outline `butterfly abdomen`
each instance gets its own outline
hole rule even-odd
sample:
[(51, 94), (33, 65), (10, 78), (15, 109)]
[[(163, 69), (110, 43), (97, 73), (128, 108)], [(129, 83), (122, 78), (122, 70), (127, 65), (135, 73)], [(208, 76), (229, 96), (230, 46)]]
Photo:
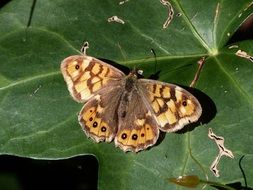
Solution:
[(133, 94), (137, 91), (137, 86), (136, 88), (137, 82), (137, 76), (133, 74), (130, 73), (123, 81), (122, 86), (125, 89), (122, 92), (118, 109), (118, 114), (119, 120), (124, 119), (128, 111), (129, 103), (131, 102)]

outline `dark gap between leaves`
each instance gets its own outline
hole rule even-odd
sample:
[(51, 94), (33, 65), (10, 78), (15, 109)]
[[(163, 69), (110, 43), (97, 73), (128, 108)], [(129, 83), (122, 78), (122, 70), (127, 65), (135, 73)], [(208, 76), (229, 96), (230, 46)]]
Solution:
[(252, 40), (253, 38), (253, 15), (252, 15), (247, 19), (246, 19), (239, 28), (233, 35), (227, 43), (227, 45), (230, 44), (241, 41), (248, 40)]
[(3, 190), (43, 190), (47, 189), (76, 190), (97, 190), (98, 168), (98, 163), (95, 157), (91, 156), (80, 156), (67, 159), (63, 160), (38, 160), (5, 155), (1, 155), (0, 158), (0, 189)]
[(11, 1), (12, 0), (1, 0), (0, 3), (0, 9), (5, 6), (5, 5)]

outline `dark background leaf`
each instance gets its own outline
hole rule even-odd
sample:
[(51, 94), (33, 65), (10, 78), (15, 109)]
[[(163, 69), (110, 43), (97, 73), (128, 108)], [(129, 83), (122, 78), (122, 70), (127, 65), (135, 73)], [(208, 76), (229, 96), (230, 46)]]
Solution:
[[(131, 0), (120, 6), (117, 1), (78, 1), (52, 1), (12, 0), (0, 9), (0, 96), (1, 100), (0, 113), (0, 154), (6, 154), (39, 159), (64, 159), (79, 155), (95, 155), (99, 163), (99, 189), (174, 189), (179, 188), (168, 182), (166, 178), (184, 175), (197, 175), (204, 179), (207, 174), (209, 179), (223, 183), (244, 182), (239, 168), (238, 161), (242, 155), (246, 155), (244, 163), (248, 184), (252, 188), (253, 174), (252, 169), (252, 140), (253, 93), (252, 82), (253, 63), (248, 60), (235, 55), (236, 50), (241, 49), (253, 56), (253, 46), (251, 40), (237, 43), (238, 48), (232, 48), (227, 43), (243, 21), (252, 14), (252, 3), (246, 0), (202, 1), (187, 0), (181, 1), (171, 1), (175, 14), (171, 23), (167, 29), (161, 29), (168, 13), (167, 8), (158, 1), (144, 0), (135, 1)], [(82, 106), (71, 99), (59, 70), (60, 62), (66, 57), (73, 54), (78, 54), (83, 41), (89, 41), (90, 47), (87, 54), (100, 58), (108, 59), (129, 67), (136, 66), (144, 70), (145, 77), (154, 73), (155, 63), (153, 56), (150, 52), (151, 48), (155, 50), (158, 62), (159, 80), (188, 87), (198, 67), (197, 62), (203, 55), (207, 57), (201, 76), (193, 92), (200, 101), (204, 109), (201, 124), (189, 127), (184, 132), (162, 135), (158, 143), (150, 149), (137, 154), (125, 153), (115, 148), (113, 143), (109, 144), (103, 143), (97, 144), (86, 138), (82, 132), (77, 121), (77, 114)], [(215, 144), (207, 136), (209, 126), (216, 134), (225, 137), (225, 146), (233, 151), (236, 159), (222, 158), (219, 165), (221, 177), (217, 179), (208, 169), (217, 154), (218, 150)], [(116, 14), (125, 21), (124, 25), (116, 23), (108, 23), (106, 19)], [(178, 12), (183, 15), (177, 17)]]

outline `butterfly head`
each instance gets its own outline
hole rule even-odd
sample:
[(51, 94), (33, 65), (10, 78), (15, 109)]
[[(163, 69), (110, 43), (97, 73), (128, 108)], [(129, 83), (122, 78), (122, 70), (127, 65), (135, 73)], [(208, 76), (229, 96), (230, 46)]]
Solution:
[(133, 69), (129, 74), (129, 76), (133, 76), (131, 77), (138, 79), (139, 78), (143, 78), (143, 71), (144, 70), (138, 69), (134, 67)]

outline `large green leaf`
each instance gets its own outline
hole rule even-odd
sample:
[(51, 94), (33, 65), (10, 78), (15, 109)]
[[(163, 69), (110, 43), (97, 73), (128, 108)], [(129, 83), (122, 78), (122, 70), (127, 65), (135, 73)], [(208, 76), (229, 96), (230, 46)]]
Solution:
[[(230, 48), (226, 44), (243, 21), (252, 14), (252, 4), (250, 0), (229, 0), (217, 1), (175, 0), (171, 1), (175, 14), (171, 23), (167, 29), (161, 28), (168, 15), (168, 9), (158, 1), (146, 0), (131, 0), (119, 6), (119, 1), (108, 0), (76, 1), (58, 0), (52, 1), (12, 0), (0, 10), (0, 95), (1, 99), (0, 114), (0, 153), (40, 159), (62, 159), (78, 155), (95, 155), (99, 162), (99, 189), (175, 189), (179, 187), (168, 182), (166, 178), (184, 175), (197, 175), (203, 179), (208, 175), (210, 180), (225, 183), (244, 182), (238, 164), (241, 155), (246, 155), (243, 165), (249, 186), (253, 187), (252, 153), (253, 139), (252, 135), (253, 109), (253, 64), (250, 60), (234, 55), (238, 49), (245, 50), (248, 54), (253, 55), (253, 45), (252, 41), (241, 42)], [(158, 62), (159, 80), (186, 86), (190, 84), (198, 67), (197, 62), (202, 56), (206, 56), (206, 61), (199, 80), (193, 93), (199, 98), (204, 110), (200, 125), (191, 127), (181, 133), (163, 134), (158, 144), (148, 150), (137, 154), (131, 153), (124, 153), (112, 144), (103, 143), (97, 144), (90, 140), (82, 133), (77, 120), (77, 114), (82, 106), (71, 99), (59, 69), (61, 60), (70, 55), (77, 54), (84, 40), (89, 42), (90, 48), (87, 53), (95, 57), (108, 59), (130, 67), (135, 65), (144, 70), (144, 74), (148, 76), (154, 72), (155, 62), (150, 52), (151, 48), (155, 50)], [(212, 128), (215, 133), (225, 138), (225, 146), (233, 151), (235, 158), (222, 158), (219, 167), (221, 176), (217, 179), (208, 169), (218, 152), (216, 145), (207, 137), (208, 128)], [(116, 14), (125, 21), (124, 25), (117, 23), (108, 23), (106, 19)]]

